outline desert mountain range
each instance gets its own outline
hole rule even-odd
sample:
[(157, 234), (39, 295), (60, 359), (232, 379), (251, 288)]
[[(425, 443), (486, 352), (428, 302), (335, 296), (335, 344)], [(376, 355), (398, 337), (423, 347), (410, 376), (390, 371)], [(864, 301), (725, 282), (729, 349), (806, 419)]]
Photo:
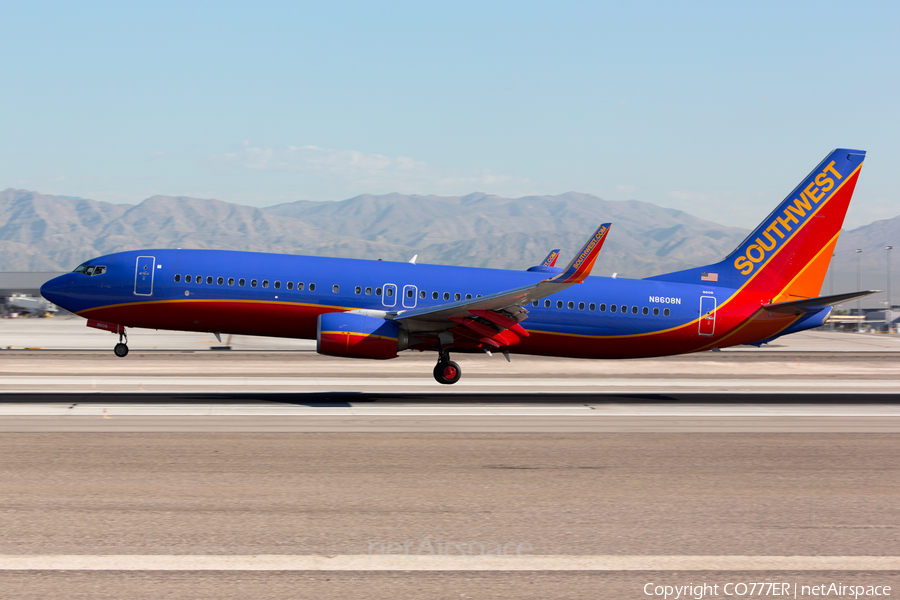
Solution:
[[(638, 201), (607, 201), (592, 195), (576, 193), (511, 199), (478, 193), (455, 197), (390, 194), (378, 196), (362, 195), (344, 201), (328, 202), (299, 201), (261, 209), (212, 199), (153, 196), (136, 205), (108, 203), (86, 199), (48, 195), (26, 190), (8, 189), (0, 193), (0, 271), (67, 271), (90, 257), (128, 249), (163, 247), (228, 249), (406, 261), (416, 254), (420, 263), (447, 264), (518, 269), (537, 264), (551, 248), (562, 248), (560, 262), (565, 264), (600, 222), (614, 223), (594, 274), (639, 277), (715, 262), (731, 251), (749, 231), (715, 223), (684, 212)], [(862, 288), (885, 289), (885, 244), (896, 243), (900, 251), (900, 216), (842, 233), (834, 263), (835, 292), (856, 289), (856, 248), (863, 248)], [(822, 293), (831, 291), (828, 279)]]

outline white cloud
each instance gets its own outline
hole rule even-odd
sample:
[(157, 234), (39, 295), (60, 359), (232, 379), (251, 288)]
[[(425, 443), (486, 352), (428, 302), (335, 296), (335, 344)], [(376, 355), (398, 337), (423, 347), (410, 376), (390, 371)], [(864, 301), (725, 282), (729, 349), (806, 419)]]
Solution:
[(629, 193), (634, 193), (637, 191), (637, 187), (633, 185), (627, 185), (621, 184), (616, 186), (616, 191), (620, 192)]
[(313, 146), (261, 147), (244, 142), (237, 151), (213, 157), (215, 161), (228, 167), (262, 171), (275, 171), (295, 173), (310, 179), (313, 186), (340, 187), (375, 193), (394, 191), (406, 193), (436, 193), (457, 194), (479, 191), (498, 193), (509, 193), (515, 191), (530, 192), (531, 183), (526, 179), (496, 174), (487, 169), (479, 169), (468, 172), (441, 167), (403, 156), (394, 158), (377, 154), (368, 154), (353, 150), (335, 150)]

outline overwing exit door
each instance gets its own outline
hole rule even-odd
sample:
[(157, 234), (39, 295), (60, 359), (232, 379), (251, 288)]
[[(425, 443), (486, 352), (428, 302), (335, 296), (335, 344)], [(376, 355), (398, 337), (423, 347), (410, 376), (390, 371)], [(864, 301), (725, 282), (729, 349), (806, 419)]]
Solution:
[(714, 335), (716, 310), (716, 299), (712, 296), (702, 296), (700, 306), (699, 335), (704, 336), (710, 336)]
[(149, 256), (138, 256), (136, 262), (135, 282), (134, 291), (134, 295), (147, 296), (152, 296), (153, 290), (153, 282), (155, 266), (155, 257)]

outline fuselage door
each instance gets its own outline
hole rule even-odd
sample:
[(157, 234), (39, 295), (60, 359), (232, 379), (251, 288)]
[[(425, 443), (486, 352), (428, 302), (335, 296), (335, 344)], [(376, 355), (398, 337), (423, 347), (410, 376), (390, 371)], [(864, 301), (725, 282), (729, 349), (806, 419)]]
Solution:
[(415, 308), (417, 301), (417, 287), (413, 285), (405, 285), (403, 291), (402, 306), (406, 308)]
[(382, 301), (384, 306), (388, 307), (392, 307), (396, 305), (397, 287), (395, 284), (385, 284), (383, 287)]
[(155, 266), (155, 257), (149, 256), (138, 256), (136, 262), (135, 282), (134, 291), (134, 295), (145, 296), (151, 296), (153, 292), (153, 282)]
[(716, 304), (716, 299), (712, 296), (702, 296), (700, 304), (699, 336), (710, 336), (714, 335), (715, 326)]

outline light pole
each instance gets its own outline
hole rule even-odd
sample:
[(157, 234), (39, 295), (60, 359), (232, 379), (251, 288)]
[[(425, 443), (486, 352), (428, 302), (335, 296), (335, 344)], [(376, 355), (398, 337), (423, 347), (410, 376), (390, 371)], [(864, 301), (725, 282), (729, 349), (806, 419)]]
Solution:
[[(856, 249), (857, 263), (857, 291), (861, 291), (860, 264), (860, 254), (862, 253), (862, 249)], [(861, 331), (862, 320), (861, 303), (861, 298), (857, 298), (857, 315), (858, 321), (857, 332)]]
[(888, 329), (888, 334), (892, 333), (892, 314), (891, 291), (891, 251), (894, 246), (888, 245), (886, 246), (887, 262), (887, 304), (886, 317)]

